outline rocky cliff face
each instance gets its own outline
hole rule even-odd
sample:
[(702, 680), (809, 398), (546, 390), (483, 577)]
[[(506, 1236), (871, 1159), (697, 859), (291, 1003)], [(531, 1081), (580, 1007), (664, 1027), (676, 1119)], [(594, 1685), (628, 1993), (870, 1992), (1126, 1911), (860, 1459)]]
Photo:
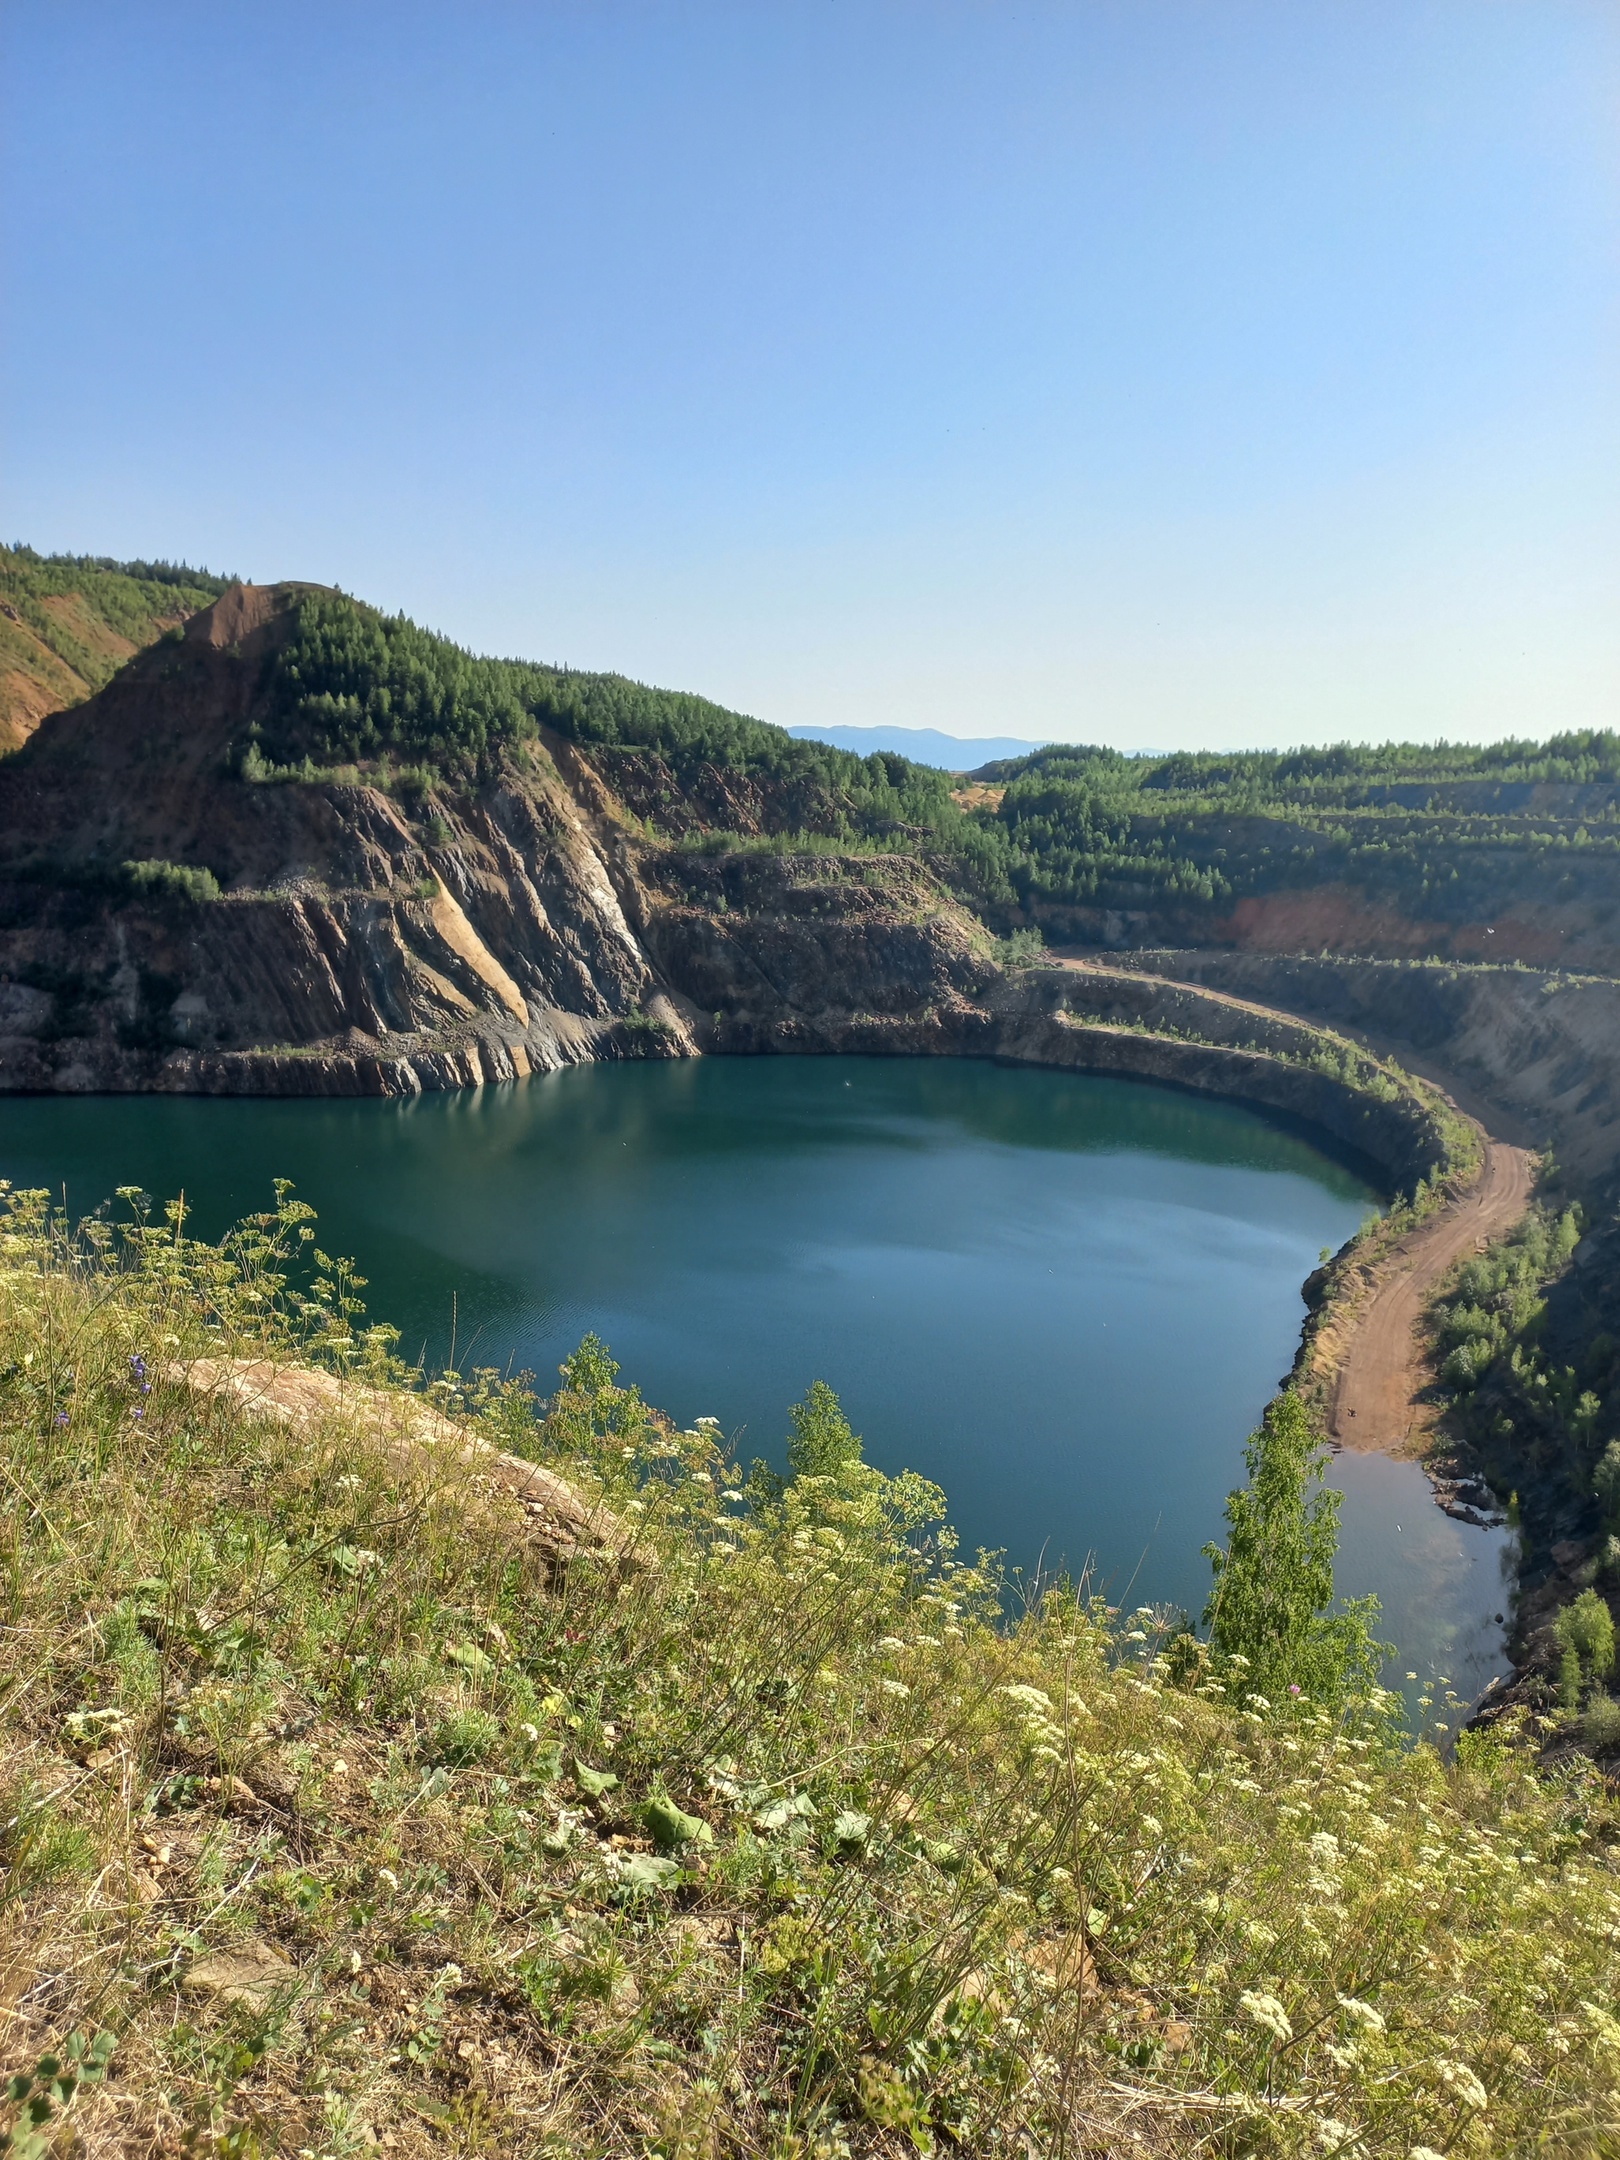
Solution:
[(1474, 1090), (1508, 1135), (1539, 1147), (1551, 1144), (1561, 1165), (1587, 1189), (1608, 1195), (1620, 1181), (1620, 981), (1498, 965), (1461, 966), (1396, 960), (1178, 950), (1130, 955), (1128, 968), (1193, 982), (1365, 1035), (1417, 1067), (1431, 1060)]
[(407, 797), (361, 780), (251, 781), (241, 760), (287, 618), (289, 589), (238, 588), (123, 671), (98, 697), (49, 719), (22, 753), (0, 766), (0, 1088), (389, 1093), (507, 1078), (585, 1058), (690, 1053), (719, 1011), (767, 1006), (780, 1017), (837, 1004), (892, 1013), (967, 994), (989, 977), (984, 934), (911, 861), (742, 854), (723, 860), (644, 841), (595, 764), (560, 738), (524, 746), (476, 785), (415, 788)]

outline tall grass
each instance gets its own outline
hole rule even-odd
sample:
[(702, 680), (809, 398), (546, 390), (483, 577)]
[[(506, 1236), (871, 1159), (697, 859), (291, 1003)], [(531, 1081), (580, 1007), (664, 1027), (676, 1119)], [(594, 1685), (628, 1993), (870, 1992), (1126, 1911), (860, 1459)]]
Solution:
[[(442, 1377), (437, 1400), (501, 1446), (545, 1459), (634, 1528), (632, 1557), (549, 1570), (521, 1510), (458, 1466), (383, 1449), (356, 1395), (314, 1438), (192, 1392), (177, 1374), (198, 1353), (308, 1358), (371, 1382), (399, 1380), (387, 1331), (364, 1328), (355, 1279), (323, 1259), (291, 1199), (214, 1249), (145, 1218), (71, 1239), (38, 1195), (10, 1195), (0, 1247), (0, 1393), (8, 1495), (0, 1537), (5, 2068), (34, 2076), (14, 2149), (61, 2134), (91, 2152), (450, 2151), (665, 2156), (977, 2153), (1601, 2153), (1620, 2136), (1614, 1979), (1620, 1908), (1610, 1798), (1590, 1773), (1547, 1779), (1503, 1737), (1409, 1745), (1376, 1693), (1347, 1706), (1231, 1698), (1234, 1672), (1150, 1610), (1122, 1614), (1068, 1585), (1008, 1613), (991, 1569), (956, 1554), (934, 1488), (846, 1461), (780, 1489), (740, 1481), (712, 1421), (674, 1428), (587, 1343), (547, 1406), (491, 1375)], [(69, 2052), (106, 2070), (60, 2097)]]

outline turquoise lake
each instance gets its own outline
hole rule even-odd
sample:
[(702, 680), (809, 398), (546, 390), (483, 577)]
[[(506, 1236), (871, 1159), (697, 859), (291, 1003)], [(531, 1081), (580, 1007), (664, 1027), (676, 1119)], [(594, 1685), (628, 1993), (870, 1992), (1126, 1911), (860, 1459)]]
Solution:
[[(1209, 1586), (1201, 1545), (1221, 1536), (1223, 1496), (1242, 1475), (1242, 1442), (1292, 1361), (1304, 1315), (1301, 1282), (1379, 1203), (1360, 1173), (1253, 1111), (1150, 1085), (962, 1060), (716, 1059), (576, 1068), (523, 1085), (389, 1102), (17, 1097), (0, 1104), (0, 1175), (52, 1189), (78, 1217), (132, 1183), (163, 1200), (183, 1188), (201, 1233), (269, 1204), (272, 1178), (286, 1176), (319, 1212), (322, 1244), (358, 1259), (372, 1315), (400, 1327), (405, 1352), (442, 1366), (455, 1339), (456, 1362), (531, 1370), (548, 1390), (560, 1359), (591, 1329), (648, 1397), (681, 1419), (718, 1416), (741, 1457), (782, 1458), (787, 1409), (816, 1377), (830, 1381), (878, 1467), (918, 1469), (944, 1485), (965, 1548), (999, 1548), (1019, 1571), (1086, 1568), (1115, 1602), (1172, 1601), (1198, 1613)], [(1377, 1591), (1402, 1670), (1440, 1671), (1469, 1695), (1500, 1669), (1508, 1541), (1443, 1517), (1415, 1465), (1340, 1455), (1331, 1476), (1344, 1493), (1340, 1594)]]

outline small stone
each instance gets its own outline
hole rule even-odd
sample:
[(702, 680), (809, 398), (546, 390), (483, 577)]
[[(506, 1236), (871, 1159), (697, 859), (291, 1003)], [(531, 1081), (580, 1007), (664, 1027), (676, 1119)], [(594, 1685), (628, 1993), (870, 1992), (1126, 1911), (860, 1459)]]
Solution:
[(267, 1944), (247, 1944), (238, 1949), (213, 1954), (194, 1962), (181, 1984), (186, 1991), (257, 2009), (264, 2007), (275, 1989), (296, 1977), (296, 1967)]
[(261, 1805), (259, 1797), (245, 1780), (237, 1776), (223, 1777), (211, 1776), (205, 1780), (205, 1790), (211, 1795), (219, 1796), (234, 1805), (255, 1808)]

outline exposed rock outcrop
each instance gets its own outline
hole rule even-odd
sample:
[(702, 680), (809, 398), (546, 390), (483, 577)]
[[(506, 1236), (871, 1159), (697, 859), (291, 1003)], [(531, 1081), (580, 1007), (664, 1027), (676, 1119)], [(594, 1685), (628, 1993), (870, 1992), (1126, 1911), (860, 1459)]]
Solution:
[(1461, 966), (1397, 960), (1178, 950), (1123, 955), (1115, 965), (1207, 986), (1366, 1036), (1418, 1065), (1431, 1060), (1472, 1089), (1530, 1144), (1553, 1146), (1561, 1165), (1585, 1186), (1606, 1189), (1620, 1166), (1620, 980), (1494, 965)]
[[(0, 779), (0, 1086), (386, 1094), (514, 1077), (581, 1058), (688, 1045), (621, 905), (600, 839), (544, 747), (530, 748), (479, 787), (437, 792), (408, 804), (379, 786), (324, 779), (266, 784), (243, 778), (241, 754), (286, 615), (287, 592), (240, 587), (122, 672), (98, 697), (49, 719)], [(168, 867), (208, 872), (222, 890), (198, 902)], [(159, 866), (135, 885), (128, 864)]]

